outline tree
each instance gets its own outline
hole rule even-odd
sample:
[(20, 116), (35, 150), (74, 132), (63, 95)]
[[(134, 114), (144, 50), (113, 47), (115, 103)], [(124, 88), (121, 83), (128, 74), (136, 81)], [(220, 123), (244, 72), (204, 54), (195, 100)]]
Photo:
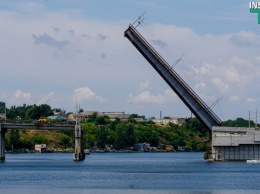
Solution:
[(86, 118), (88, 118), (88, 122), (94, 122), (98, 116), (98, 114), (99, 113), (95, 112), (93, 113)]
[(125, 137), (126, 143), (125, 141), (126, 147), (130, 147), (134, 145), (135, 141), (134, 125), (131, 123), (130, 123), (126, 125), (125, 128)]
[[(248, 127), (249, 125), (249, 121), (242, 118), (238, 118), (235, 120), (228, 120), (223, 122), (222, 124), (223, 126), (236, 127)], [(250, 124), (251, 126), (255, 126), (255, 124), (251, 119)]]
[(106, 145), (108, 136), (108, 131), (106, 127), (107, 126), (101, 125), (100, 125), (98, 129), (97, 138), (97, 146), (102, 149), (104, 149)]
[(19, 143), (20, 136), (19, 134), (19, 130), (17, 129), (13, 129), (11, 130), (10, 131), (9, 136), (9, 140), (12, 150), (13, 151)]
[(29, 119), (27, 118), (26, 118), (26, 114), (27, 110), (33, 107), (32, 105), (27, 106), (26, 104), (23, 104), (23, 106), (17, 106), (19, 107), (13, 106), (11, 106), (10, 109), (7, 109), (7, 117), (10, 119), (14, 119), (18, 117), (18, 116), (23, 119)]
[(5, 110), (6, 106), (5, 102), (0, 102), (0, 113), (5, 113)]
[(98, 125), (105, 125), (109, 123), (110, 122), (110, 118), (109, 117), (105, 115), (106, 116), (100, 116), (95, 119), (95, 124)]
[(116, 135), (115, 148), (118, 149), (122, 149), (126, 147), (126, 143), (125, 128), (124, 129), (125, 125), (124, 123), (119, 123), (116, 127)]
[(46, 104), (43, 104), (39, 106), (35, 105), (29, 109), (27, 110), (26, 115), (33, 119), (39, 119), (41, 116), (46, 117), (53, 115), (53, 112), (50, 106)]

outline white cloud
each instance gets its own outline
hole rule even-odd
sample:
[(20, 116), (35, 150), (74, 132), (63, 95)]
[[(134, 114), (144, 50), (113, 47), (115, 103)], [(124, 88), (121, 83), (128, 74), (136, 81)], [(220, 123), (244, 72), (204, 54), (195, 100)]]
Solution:
[(240, 100), (241, 99), (237, 96), (230, 96), (229, 99), (231, 102), (239, 102)]
[(257, 56), (256, 59), (259, 63), (260, 61), (260, 56)]
[(221, 79), (216, 77), (217, 78), (213, 78), (212, 81), (215, 86), (217, 86), (218, 89), (222, 92), (226, 92), (228, 90), (229, 86), (222, 81)]
[(164, 94), (160, 94), (154, 95), (149, 91), (144, 91), (140, 93), (135, 96), (131, 95), (130, 96), (126, 101), (130, 103), (142, 103), (159, 104), (164, 104), (170, 102), (175, 102), (178, 97), (177, 96), (172, 90), (168, 89), (166, 90), (165, 90)]
[(21, 91), (23, 90), (18, 89), (14, 92), (16, 93), (11, 94), (11, 97), (6, 96), (6, 100), (2, 100), (5, 101), (7, 104), (19, 106), (25, 103), (29, 102), (30, 98), (31, 100), (32, 95), (29, 93)]
[(206, 84), (202, 82), (201, 82), (195, 85), (195, 87), (196, 90), (201, 90), (202, 88), (202, 90), (206, 88)]
[(230, 65), (231, 63), (234, 67), (238, 67), (236, 66), (240, 65), (245, 68), (247, 68), (251, 66), (251, 64), (249, 60), (247, 59), (245, 59), (235, 56), (231, 58), (230, 61)]
[(256, 102), (256, 99), (252, 98), (247, 98), (246, 101), (247, 102), (251, 103)]
[(234, 44), (241, 47), (260, 46), (258, 45), (260, 45), (259, 36), (258, 36), (255, 34), (251, 32), (241, 31), (242, 32), (236, 33), (235, 34), (231, 36), (230, 41)]
[(14, 94), (14, 97), (15, 99), (28, 101), (31, 97), (31, 94), (29, 93), (23, 92), (20, 90), (18, 88)]
[(86, 87), (82, 88), (78, 88), (74, 90), (73, 101), (73, 102), (78, 103), (91, 100), (95, 100), (100, 102), (104, 102), (105, 100), (101, 97), (97, 96), (90, 88)]
[(197, 68), (193, 66), (192, 67), (193, 70), (198, 74), (202, 76), (211, 74), (211, 75), (216, 73), (217, 68), (216, 67), (215, 65), (208, 63), (204, 63), (204, 65), (198, 68)]

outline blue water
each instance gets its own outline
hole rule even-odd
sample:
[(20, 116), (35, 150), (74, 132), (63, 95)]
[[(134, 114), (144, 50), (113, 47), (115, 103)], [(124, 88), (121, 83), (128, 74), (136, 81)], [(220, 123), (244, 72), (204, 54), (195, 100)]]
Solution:
[(0, 193), (34, 193), (45, 194), (55, 193), (59, 194), (76, 193), (176, 193), (256, 193), (260, 192), (260, 164), (248, 164), (245, 162), (211, 162), (203, 161), (203, 153), (92, 153), (86, 157), (85, 161), (77, 162), (72, 161), (72, 154), (56, 154), (51, 153), (47, 154), (6, 154), (6, 161), (0, 164)]

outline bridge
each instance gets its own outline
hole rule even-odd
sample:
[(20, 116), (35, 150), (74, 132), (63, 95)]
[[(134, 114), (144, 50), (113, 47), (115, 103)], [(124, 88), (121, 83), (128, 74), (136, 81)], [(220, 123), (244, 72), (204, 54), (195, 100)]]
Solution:
[(249, 160), (256, 159), (260, 161), (260, 132), (258, 128), (254, 128), (224, 127), (221, 126), (221, 121), (218, 117), (187, 84), (177, 73), (158, 53), (136, 29), (143, 21), (143, 20), (140, 16), (134, 23), (130, 25), (123, 35), (129, 40), (143, 56), (159, 74), (178, 96), (191, 111), (201, 122), (209, 132), (210, 138), (208, 144), (209, 148), (204, 155), (204, 159), (212, 161), (237, 160)]
[(0, 161), (4, 161), (5, 159), (5, 134), (8, 129), (12, 130), (13, 129), (21, 129), (40, 130), (74, 130), (75, 132), (75, 148), (73, 156), (73, 160), (76, 161), (80, 161), (85, 159), (85, 155), (84, 153), (82, 141), (83, 133), (80, 125), (74, 125), (60, 124), (37, 122), (36, 124), (20, 123), (0, 123)]
[(191, 111), (201, 122), (208, 130), (210, 133), (213, 126), (221, 126), (221, 121), (218, 117), (206, 104), (188, 85), (158, 53), (144, 38), (136, 29), (133, 25), (130, 25), (128, 29), (126, 30), (124, 34), (137, 49), (145, 58), (160, 75), (173, 90)]

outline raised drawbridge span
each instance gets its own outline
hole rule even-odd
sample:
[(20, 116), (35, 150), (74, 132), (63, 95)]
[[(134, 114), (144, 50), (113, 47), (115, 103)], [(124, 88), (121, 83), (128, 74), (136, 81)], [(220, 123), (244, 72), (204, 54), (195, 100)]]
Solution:
[(128, 29), (124, 32), (124, 36), (128, 38), (130, 41), (145, 58), (160, 75), (168, 84), (191, 111), (201, 122), (208, 130), (210, 133), (213, 126), (221, 126), (221, 121), (218, 117), (203, 101), (186, 83), (173, 69), (158, 53), (145, 39), (136, 29), (133, 25), (130, 25)]
[[(221, 126), (221, 120), (217, 116), (203, 101), (185, 82), (161, 56), (157, 52), (144, 38), (136, 29), (133, 25), (130, 25), (128, 29), (124, 32), (124, 36), (128, 38), (130, 41), (145, 58), (175, 92), (179, 97), (191, 111), (201, 122), (208, 130), (210, 135), (209, 148), (204, 154), (204, 159), (211, 161), (244, 161), (260, 163), (260, 132), (259, 128), (250, 127), (246, 128), (236, 127), (225, 127)], [(142, 21), (139, 16), (137, 27)]]
[(0, 123), (0, 161), (4, 161), (5, 159), (5, 134), (8, 128), (9, 130), (18, 129), (22, 129), (41, 130), (74, 130), (75, 132), (75, 148), (73, 156), (73, 160), (76, 161), (80, 161), (85, 159), (85, 156), (83, 148), (82, 139), (82, 130), (80, 125), (70, 125), (62, 124), (64, 125), (58, 124), (47, 124), (39, 122), (35, 124), (17, 123)]

